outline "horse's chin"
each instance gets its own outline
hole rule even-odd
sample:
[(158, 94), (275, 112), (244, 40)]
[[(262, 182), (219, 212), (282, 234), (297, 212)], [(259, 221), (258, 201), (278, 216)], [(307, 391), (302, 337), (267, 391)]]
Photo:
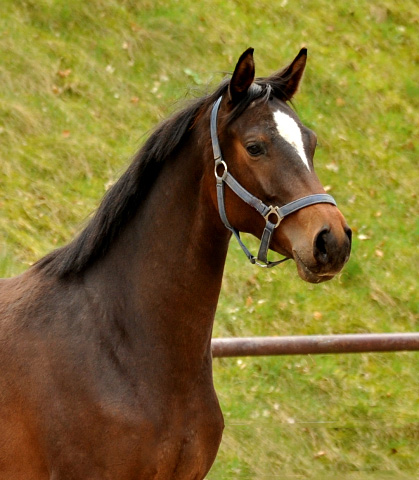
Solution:
[(321, 283), (333, 279), (336, 273), (316, 273), (308, 266), (304, 262), (300, 257), (296, 251), (293, 251), (294, 255), (293, 255), (297, 268), (298, 273), (301, 279), (309, 283)]

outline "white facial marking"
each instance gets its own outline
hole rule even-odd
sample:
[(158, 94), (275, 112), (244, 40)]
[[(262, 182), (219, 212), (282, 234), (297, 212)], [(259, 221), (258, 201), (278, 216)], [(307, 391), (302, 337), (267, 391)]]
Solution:
[(276, 110), (273, 114), (274, 119), (279, 133), (281, 137), (289, 143), (294, 148), (309, 171), (310, 171), (310, 168), (303, 144), (301, 131), (298, 125), (294, 119), (285, 113), (280, 110)]

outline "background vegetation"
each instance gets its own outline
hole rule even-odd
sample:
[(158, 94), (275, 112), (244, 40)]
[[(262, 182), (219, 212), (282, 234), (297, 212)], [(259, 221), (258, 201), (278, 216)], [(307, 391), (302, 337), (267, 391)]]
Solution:
[[(313, 286), (301, 282), (291, 261), (272, 271), (258, 270), (247, 263), (235, 243), (231, 244), (214, 336), (275, 335), (407, 331), (418, 330), (418, 143), (418, 40), (419, 8), (415, 0), (339, 1), (192, 0), (2, 0), (0, 4), (0, 275), (17, 274), (41, 256), (70, 239), (98, 203), (108, 185), (119, 176), (152, 127), (182, 104), (182, 98), (200, 94), (220, 81), (246, 47), (254, 46), (258, 75), (266, 75), (290, 62), (303, 44), (309, 48), (309, 64), (296, 106), (302, 121), (318, 133), (320, 145), (316, 155), (317, 173), (337, 200), (354, 231), (353, 255), (343, 274), (330, 283)], [(214, 360), (215, 381), (227, 424), (219, 455), (207, 479), (330, 479), (417, 479), (419, 467), (419, 370), (417, 353), (399, 353)]]

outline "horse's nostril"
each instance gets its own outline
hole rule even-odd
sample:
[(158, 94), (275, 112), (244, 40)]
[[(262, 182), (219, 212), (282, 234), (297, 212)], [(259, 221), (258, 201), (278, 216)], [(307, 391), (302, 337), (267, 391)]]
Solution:
[(319, 232), (316, 237), (314, 245), (314, 255), (317, 260), (321, 263), (326, 264), (328, 261), (328, 239), (330, 232), (330, 228), (325, 228)]
[(345, 226), (344, 229), (347, 236), (350, 244), (351, 244), (352, 238), (352, 230), (347, 226)]

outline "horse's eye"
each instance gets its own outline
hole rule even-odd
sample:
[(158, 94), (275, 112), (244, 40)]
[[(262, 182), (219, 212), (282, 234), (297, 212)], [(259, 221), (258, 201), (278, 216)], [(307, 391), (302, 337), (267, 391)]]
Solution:
[(250, 144), (246, 146), (247, 152), (252, 156), (258, 156), (263, 154), (264, 153), (264, 149), (262, 145), (258, 144)]

